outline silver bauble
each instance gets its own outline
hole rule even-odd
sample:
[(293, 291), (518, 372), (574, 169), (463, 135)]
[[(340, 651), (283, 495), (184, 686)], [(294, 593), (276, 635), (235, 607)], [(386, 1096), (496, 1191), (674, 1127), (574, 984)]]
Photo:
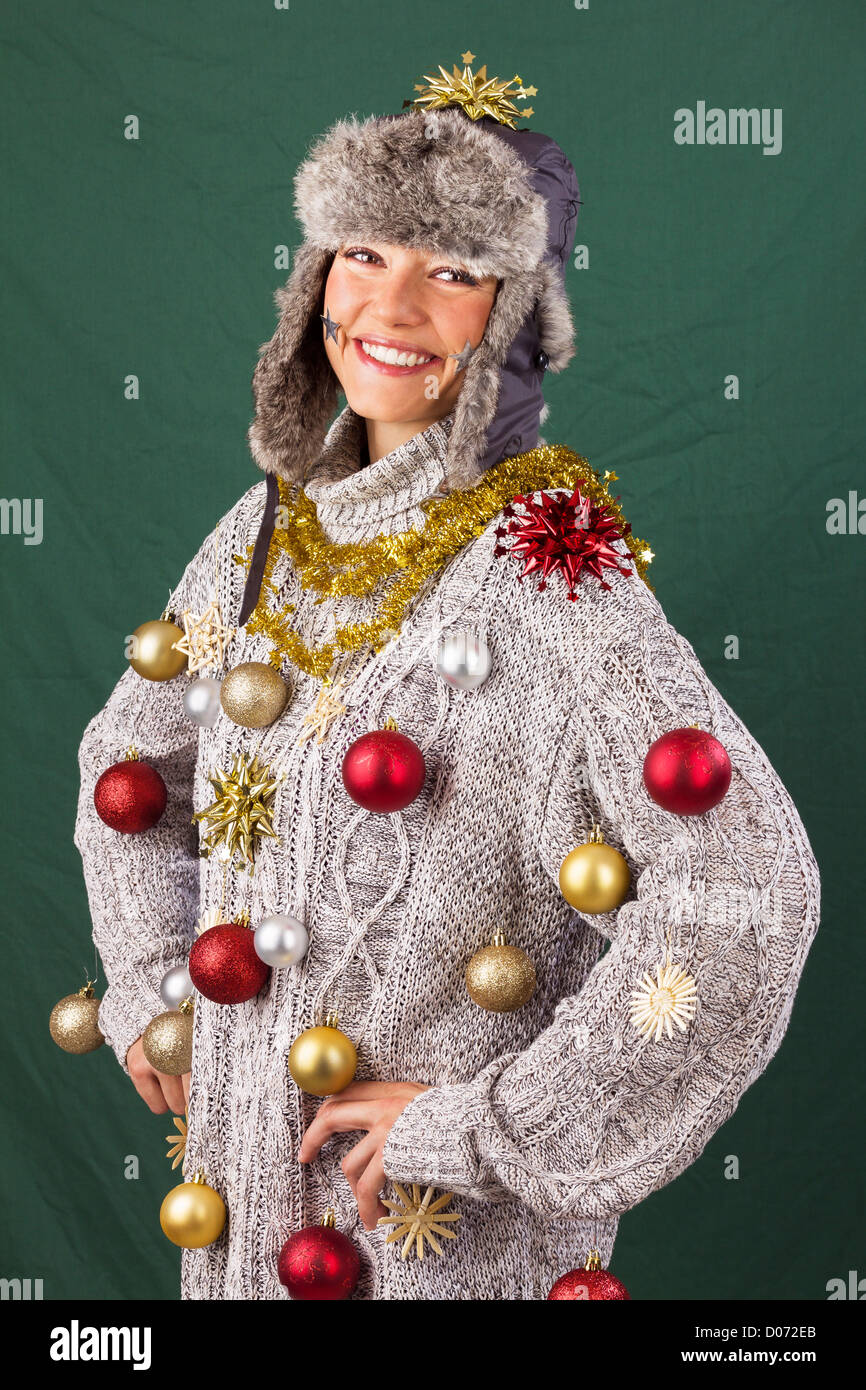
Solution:
[(215, 724), (220, 712), (220, 681), (210, 677), (201, 677), (190, 684), (184, 693), (183, 702), (185, 713), (192, 721), (201, 727), (210, 728)]
[(284, 968), (295, 964), (302, 959), (307, 950), (309, 942), (308, 933), (301, 922), (288, 914), (274, 914), (264, 919), (254, 931), (254, 946), (256, 953), (263, 962), (275, 968)]
[(436, 669), (447, 682), (456, 688), (464, 690), (474, 690), (484, 682), (489, 674), (491, 665), (490, 653), (485, 643), (476, 635), (468, 631), (460, 631), (451, 634), (440, 642), (437, 652)]
[(186, 965), (179, 965), (171, 969), (163, 976), (160, 987), (160, 995), (168, 1010), (177, 1010), (185, 999), (194, 995), (194, 988)]

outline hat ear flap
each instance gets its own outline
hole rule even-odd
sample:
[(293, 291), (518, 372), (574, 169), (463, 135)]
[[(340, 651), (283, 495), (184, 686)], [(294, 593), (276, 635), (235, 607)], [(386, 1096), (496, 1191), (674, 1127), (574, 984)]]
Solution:
[(510, 448), (520, 410), (509, 409), (496, 416), (504, 377), (509, 376), (509, 391), (538, 393), (535, 415), (541, 404), (540, 387), (522, 385), (520, 374), (508, 372), (509, 355), (518, 350), (516, 339), (521, 328), (531, 315), (542, 288), (540, 273), (536, 270), (501, 282), (480, 343), (470, 359), (456, 403), (445, 463), (445, 481), (453, 491), (473, 487), (493, 461), (520, 447), (518, 438)]
[(281, 316), (273, 339), (261, 345), (252, 380), (255, 416), (246, 434), (253, 459), (264, 472), (276, 474), (291, 484), (302, 483), (306, 466), (319, 457), (331, 417), (337, 406), (338, 382), (325, 353), (320, 317), (325, 283), (334, 253), (305, 242), (295, 253), (293, 269), (285, 285), (275, 290), (274, 299)]
[(536, 313), (536, 321), (540, 344), (549, 359), (549, 369), (554, 372), (562, 371), (576, 352), (574, 323), (562, 271), (557, 264), (545, 260), (539, 267), (542, 281)]

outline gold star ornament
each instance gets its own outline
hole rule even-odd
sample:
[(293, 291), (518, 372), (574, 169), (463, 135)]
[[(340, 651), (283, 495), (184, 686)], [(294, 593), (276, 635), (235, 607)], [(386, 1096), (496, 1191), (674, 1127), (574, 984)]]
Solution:
[(518, 74), (507, 82), (497, 78), (487, 78), (486, 63), (475, 73), (470, 66), (476, 55), (468, 51), (461, 55), (462, 71), (454, 64), (451, 75), (439, 64), (439, 76), (424, 75), (424, 82), (415, 84), (414, 89), (421, 94), (412, 100), (404, 102), (404, 106), (412, 105), (429, 110), (459, 105), (472, 120), (488, 117), (515, 129), (517, 119), (534, 115), (533, 108), (519, 108), (515, 103), (537, 94), (537, 88), (524, 86)]
[(212, 907), (205, 910), (197, 919), (195, 926), (196, 935), (200, 935), (214, 926), (222, 924), (224, 918), (218, 907)]
[(453, 1194), (447, 1191), (433, 1202), (434, 1188), (429, 1185), (422, 1199), (420, 1186), (413, 1183), (410, 1196), (403, 1186), (395, 1182), (393, 1186), (400, 1199), (399, 1204), (387, 1198), (382, 1198), (385, 1205), (390, 1208), (392, 1215), (379, 1218), (377, 1225), (394, 1225), (394, 1230), (387, 1236), (386, 1244), (404, 1237), (400, 1258), (405, 1261), (414, 1252), (420, 1260), (424, 1255), (424, 1240), (428, 1241), (435, 1252), (440, 1255), (444, 1252), (437, 1239), (437, 1235), (456, 1240), (457, 1232), (444, 1223), (454, 1223), (461, 1219), (459, 1213), (443, 1212), (442, 1208), (449, 1202)]
[(280, 779), (272, 776), (269, 768), (259, 760), (257, 754), (250, 759), (246, 752), (235, 753), (229, 772), (218, 769), (207, 778), (217, 794), (214, 803), (192, 816), (193, 822), (200, 822), (208, 826), (203, 837), (206, 856), (219, 847), (223, 847), (228, 861), (233, 863), (239, 855), (241, 863), (235, 867), (253, 867), (258, 842), (263, 838), (279, 839), (271, 824), (272, 804)]
[(172, 644), (173, 648), (188, 655), (188, 672), (192, 674), (211, 667), (220, 667), (224, 664), (226, 644), (235, 636), (237, 629), (223, 624), (218, 602), (214, 599), (201, 614), (194, 614), (189, 608), (183, 612), (181, 620), (185, 636)]
[(669, 1038), (673, 1036), (673, 1023), (683, 1032), (693, 1018), (697, 1005), (695, 980), (679, 965), (668, 962), (657, 967), (655, 978), (648, 971), (644, 976), (641, 988), (633, 991), (632, 1022), (642, 1033), (654, 1035), (653, 1040), (657, 1042), (665, 1031)]
[(185, 1155), (187, 1138), (187, 1126), (185, 1119), (175, 1116), (172, 1120), (178, 1132), (164, 1137), (169, 1144), (167, 1158), (173, 1158), (172, 1171), (183, 1161)]
[(297, 741), (301, 746), (315, 735), (317, 743), (322, 743), (329, 732), (329, 726), (339, 715), (345, 712), (346, 706), (336, 698), (342, 686), (342, 681), (339, 681), (331, 693), (324, 684), (320, 690), (314, 708), (304, 716), (302, 731)]

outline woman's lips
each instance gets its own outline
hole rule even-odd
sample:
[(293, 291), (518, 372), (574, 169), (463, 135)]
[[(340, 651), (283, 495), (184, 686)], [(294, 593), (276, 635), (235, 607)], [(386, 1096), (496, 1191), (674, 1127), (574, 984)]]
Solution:
[(353, 337), (352, 342), (357, 356), (364, 365), (387, 375), (398, 376), (411, 375), (433, 370), (441, 360), (439, 357), (433, 356), (426, 361), (410, 366), (384, 363), (368, 355), (364, 350), (360, 339)]

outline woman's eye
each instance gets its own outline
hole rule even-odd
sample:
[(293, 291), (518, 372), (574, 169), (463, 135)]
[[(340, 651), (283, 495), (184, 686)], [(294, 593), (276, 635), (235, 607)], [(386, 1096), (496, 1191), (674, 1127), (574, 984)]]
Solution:
[(380, 258), (376, 254), (365, 248), (352, 248), (342, 253), (344, 258), (352, 258), (357, 259), (363, 257), (371, 258), (369, 260), (377, 260)]
[(466, 271), (451, 267), (445, 267), (435, 273), (437, 279), (444, 274), (455, 277), (454, 282), (465, 283), (471, 285), (477, 285), (478, 282)]

